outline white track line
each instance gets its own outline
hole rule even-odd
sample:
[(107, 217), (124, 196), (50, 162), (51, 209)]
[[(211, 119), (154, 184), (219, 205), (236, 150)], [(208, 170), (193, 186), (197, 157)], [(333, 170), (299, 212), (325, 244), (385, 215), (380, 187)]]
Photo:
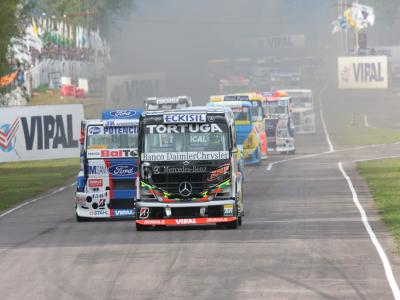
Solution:
[(323, 87), (319, 93), (318, 103), (319, 102), (320, 117), (327, 142), (329, 146), (329, 151), (331, 152), (335, 152), (334, 148), (329, 135), (324, 117), (322, 108), (322, 104), (321, 100), (322, 94), (327, 88), (325, 85), (324, 89)]
[(287, 159), (276, 161), (268, 164), (267, 168), (266, 169), (267, 171), (271, 171), (271, 170), (274, 165), (288, 162), (292, 161), (299, 160), (316, 157), (321, 156), (323, 155), (332, 153), (331, 151), (327, 151), (327, 152), (318, 153), (306, 155), (295, 157)]
[(368, 128), (370, 127), (368, 121), (367, 115), (364, 115), (364, 119), (365, 127)]
[(345, 171), (343, 167), (341, 161), (338, 164), (339, 169), (346, 180), (353, 196), (353, 200), (360, 213), (363, 224), (369, 236), (379, 255), (383, 265), (385, 271), (386, 277), (391, 288), (395, 300), (400, 300), (400, 291), (392, 270), (390, 263), (383, 249), (376, 236), (369, 223), (367, 215), (364, 209), (358, 200), (358, 196), (352, 182), (350, 178)]
[(54, 195), (66, 189), (75, 185), (75, 183), (73, 183), (73, 184), (65, 186), (62, 187), (50, 193), (28, 201), (24, 202), (21, 204), (1, 214), (0, 213), (0, 218), (1, 218), (27, 205), (29, 205), (38, 201), (42, 199), (44, 199)]

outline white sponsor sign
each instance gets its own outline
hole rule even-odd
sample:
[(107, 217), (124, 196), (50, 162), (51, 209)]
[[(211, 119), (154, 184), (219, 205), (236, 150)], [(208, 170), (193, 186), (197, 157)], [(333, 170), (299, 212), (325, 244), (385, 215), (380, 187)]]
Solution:
[(80, 103), (71, 105), (49, 105), (13, 107), (0, 108), (0, 162), (52, 159), (79, 157), (80, 122), (84, 118), (83, 107)]
[(142, 158), (141, 156), (142, 161), (184, 161), (189, 160), (187, 161), (208, 160), (220, 160), (229, 159), (229, 151), (207, 151), (205, 152), (168, 152), (146, 153), (142, 153)]
[(400, 58), (400, 46), (381, 46), (372, 48), (375, 49), (375, 54), (377, 55), (386, 56), (389, 58)]
[(175, 97), (170, 97), (172, 98), (157, 98), (156, 101), (157, 104), (174, 104), (179, 103), (179, 98)]
[(93, 126), (92, 125), (88, 127), (88, 135), (101, 135), (105, 134), (105, 135), (109, 134), (111, 135), (132, 134), (136, 134), (138, 131), (138, 126), (105, 126), (105, 127), (97, 125)]
[(296, 35), (274, 35), (259, 37), (254, 37), (242, 39), (238, 41), (239, 46), (244, 47), (258, 47), (262, 49), (273, 49), (278, 50), (287, 49), (300, 48), (305, 47), (305, 34), (298, 34)]
[(108, 169), (104, 161), (105, 160), (89, 160), (88, 165), (88, 175), (91, 176), (95, 176), (108, 175)]
[(305, 36), (303, 35), (278, 35), (274, 36), (267, 36), (264, 41), (264, 47), (267, 48), (276, 48), (274, 49), (291, 48), (304, 47), (305, 45)]
[(136, 157), (137, 155), (137, 150), (135, 149), (117, 149), (113, 150), (105, 149), (88, 149), (87, 152), (87, 157), (88, 159), (99, 158), (125, 158)]
[(114, 107), (119, 104), (124, 104), (128, 103), (136, 107), (141, 107), (143, 104), (143, 100), (149, 97), (158, 96), (165, 92), (165, 73), (144, 73), (142, 74), (137, 74), (117, 76), (111, 76), (107, 77), (106, 86), (107, 103)]
[(206, 122), (206, 114), (168, 114), (163, 116), (164, 123), (202, 123)]
[(388, 88), (388, 71), (387, 56), (366, 56), (362, 57), (338, 57), (338, 83), (340, 89), (384, 89)]

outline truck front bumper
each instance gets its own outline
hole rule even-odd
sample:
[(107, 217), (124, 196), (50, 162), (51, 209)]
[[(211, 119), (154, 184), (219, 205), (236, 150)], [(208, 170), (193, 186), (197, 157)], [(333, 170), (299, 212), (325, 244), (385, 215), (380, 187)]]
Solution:
[(136, 201), (136, 223), (143, 225), (153, 226), (166, 225), (174, 226), (187, 225), (198, 225), (222, 223), (235, 221), (238, 218), (235, 200), (228, 199), (226, 200), (219, 200), (206, 202), (192, 203), (173, 203), (147, 202)]
[(135, 218), (135, 208), (123, 209), (110, 209), (110, 201), (108, 192), (77, 192), (75, 198), (76, 209), (76, 213), (79, 217), (88, 218), (98, 219), (121, 218)]

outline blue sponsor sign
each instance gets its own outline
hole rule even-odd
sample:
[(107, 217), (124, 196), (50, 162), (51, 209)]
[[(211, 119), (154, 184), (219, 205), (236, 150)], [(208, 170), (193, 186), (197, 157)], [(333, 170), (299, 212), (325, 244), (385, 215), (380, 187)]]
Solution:
[(138, 119), (143, 111), (144, 110), (138, 109), (129, 109), (127, 110), (108, 110), (103, 112), (102, 114), (102, 118), (103, 120), (116, 119)]
[(100, 133), (101, 133), (101, 128), (97, 126), (90, 126), (89, 129), (89, 134), (92, 135), (96, 135)]
[(133, 209), (115, 209), (117, 210), (113, 210), (113, 216), (116, 217), (123, 217), (134, 216), (135, 214), (135, 210)]
[(116, 165), (110, 166), (108, 170), (110, 175), (117, 177), (135, 177), (137, 169), (135, 165), (128, 165), (122, 164), (118, 164)]

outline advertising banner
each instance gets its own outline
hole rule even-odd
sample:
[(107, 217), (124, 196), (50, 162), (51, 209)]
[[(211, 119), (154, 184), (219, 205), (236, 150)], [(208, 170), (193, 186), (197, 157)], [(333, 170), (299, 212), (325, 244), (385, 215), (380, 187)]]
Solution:
[(147, 97), (160, 96), (165, 92), (165, 73), (144, 73), (142, 74), (137, 74), (117, 76), (111, 76), (107, 77), (106, 87), (107, 101), (109, 105), (114, 107), (120, 105), (124, 105), (128, 104), (134, 107), (142, 107), (144, 102)]
[(386, 56), (362, 56), (360, 57), (338, 57), (338, 83), (339, 89), (388, 89), (388, 65)]
[(64, 158), (79, 158), (79, 149), (80, 123), (84, 116), (83, 105), (79, 104), (73, 104), (71, 105), (47, 105), (10, 107), (0, 108), (0, 162), (53, 159)]

